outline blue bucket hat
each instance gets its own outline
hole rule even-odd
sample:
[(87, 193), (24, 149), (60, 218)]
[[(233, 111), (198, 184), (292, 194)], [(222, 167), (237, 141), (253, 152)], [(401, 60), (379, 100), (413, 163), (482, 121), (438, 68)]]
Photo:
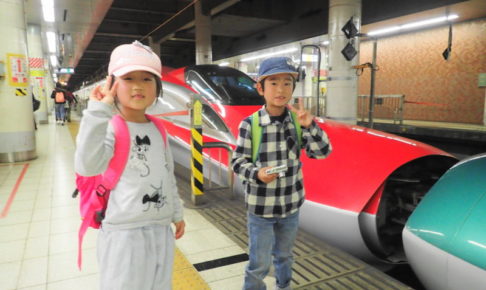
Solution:
[(277, 74), (286, 73), (291, 74), (296, 80), (298, 73), (293, 65), (293, 61), (287, 57), (273, 57), (264, 60), (260, 65), (258, 76), (258, 81), (260, 81), (266, 77)]

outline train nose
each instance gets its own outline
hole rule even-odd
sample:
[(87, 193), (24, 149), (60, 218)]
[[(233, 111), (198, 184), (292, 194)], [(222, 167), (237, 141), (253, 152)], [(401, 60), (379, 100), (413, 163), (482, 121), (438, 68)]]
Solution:
[(427, 289), (483, 289), (486, 284), (486, 195), (484, 173), (486, 169), (486, 155), (480, 155), (461, 162), (452, 167), (430, 190), (409, 218), (403, 232), (403, 242), (406, 255), (414, 271)]

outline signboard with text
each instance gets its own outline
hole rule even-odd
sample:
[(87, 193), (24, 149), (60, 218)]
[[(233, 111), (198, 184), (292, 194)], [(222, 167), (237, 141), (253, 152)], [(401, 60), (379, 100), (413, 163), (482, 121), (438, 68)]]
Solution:
[(8, 81), (10, 86), (19, 87), (28, 87), (28, 75), (27, 60), (25, 55), (7, 53), (7, 63)]

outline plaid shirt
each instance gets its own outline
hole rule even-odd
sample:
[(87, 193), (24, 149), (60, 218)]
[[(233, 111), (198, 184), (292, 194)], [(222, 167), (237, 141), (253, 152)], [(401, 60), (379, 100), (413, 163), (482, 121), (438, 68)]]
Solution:
[[(237, 142), (237, 147), (233, 155), (232, 164), (232, 169), (241, 179), (246, 192), (245, 197), (246, 205), (249, 212), (255, 215), (267, 218), (274, 217), (285, 217), (296, 212), (303, 203), (305, 195), (303, 184), (302, 165), (300, 158), (301, 148), (306, 148), (306, 153), (310, 158), (323, 159), (331, 152), (331, 146), (325, 132), (313, 121), (309, 128), (302, 128), (302, 145), (299, 149), (296, 130), (288, 109), (282, 123), (278, 121), (272, 123), (269, 115), (264, 106), (259, 112), (259, 118), (262, 129), (262, 138), (257, 160), (253, 164), (252, 157), (251, 115), (243, 120), (239, 127), (239, 134)], [(257, 178), (259, 168), (270, 166), (272, 167), (285, 164), (288, 168), (284, 177), (280, 177), (266, 185)]]

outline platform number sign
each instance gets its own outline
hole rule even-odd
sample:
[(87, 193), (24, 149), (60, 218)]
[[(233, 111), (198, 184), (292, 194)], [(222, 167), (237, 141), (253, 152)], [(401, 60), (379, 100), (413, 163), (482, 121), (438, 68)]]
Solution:
[(7, 53), (7, 61), (8, 81), (10, 86), (21, 87), (28, 87), (28, 71), (27, 67), (28, 63), (25, 55), (17, 54), (13, 54)]

